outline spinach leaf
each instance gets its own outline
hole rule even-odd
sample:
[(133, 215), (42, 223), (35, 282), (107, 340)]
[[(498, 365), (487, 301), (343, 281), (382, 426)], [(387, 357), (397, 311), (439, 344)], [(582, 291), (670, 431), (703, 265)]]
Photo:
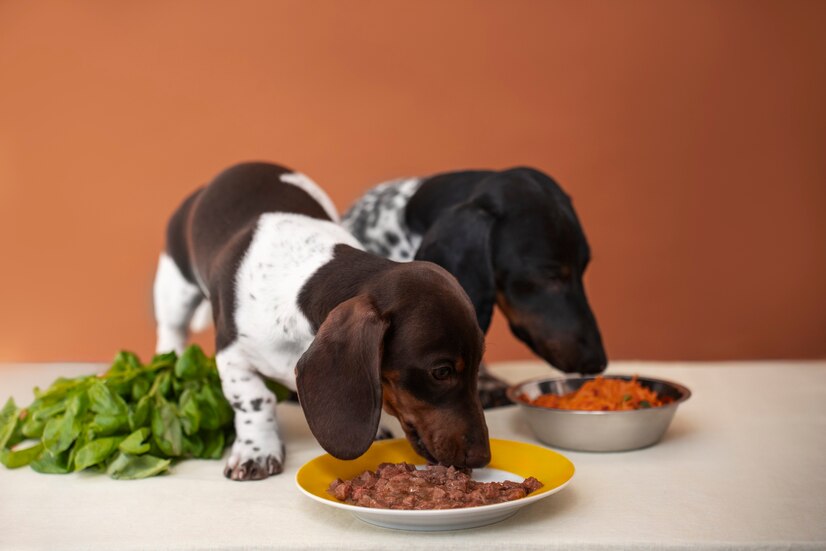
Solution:
[(64, 452), (58, 455), (54, 455), (47, 451), (44, 451), (39, 458), (33, 461), (30, 465), (36, 472), (47, 474), (65, 474), (71, 471), (70, 470), (68, 460), (69, 452)]
[(288, 399), (291, 395), (292, 391), (283, 385), (275, 381), (265, 378), (263, 378), (266, 387), (275, 395), (277, 402), (282, 402)]
[(54, 455), (58, 454), (68, 449), (78, 436), (82, 428), (80, 422), (71, 411), (67, 411), (64, 415), (50, 419), (44, 427), (43, 442), (46, 448)]
[(152, 418), (151, 425), (154, 441), (166, 457), (176, 457), (181, 455), (183, 450), (182, 443), (182, 426), (177, 414), (175, 406), (159, 397), (152, 411)]
[(213, 393), (208, 384), (206, 384), (195, 394), (201, 414), (201, 418), (200, 427), (209, 430), (216, 430), (222, 426), (221, 419), (218, 408), (218, 403)]
[(201, 457), (212, 459), (221, 459), (225, 445), (225, 434), (221, 431), (204, 431), (204, 436), (205, 448)]
[(64, 412), (67, 406), (67, 404), (64, 400), (48, 407), (44, 407), (40, 409), (33, 413), (33, 418), (38, 421), (45, 421), (51, 418), (60, 413)]
[(151, 387), (151, 384), (149, 378), (141, 376), (142, 377), (138, 377), (133, 381), (131, 389), (131, 396), (133, 401), (138, 401), (148, 393)]
[(89, 426), (98, 436), (107, 436), (115, 434), (119, 432), (123, 432), (129, 429), (129, 421), (127, 413), (115, 415), (96, 414)]
[(127, 414), (128, 410), (126, 403), (118, 394), (114, 393), (101, 381), (96, 381), (89, 389), (88, 394), (91, 401), (91, 409), (98, 414), (113, 416), (123, 415)]
[(141, 427), (146, 426), (149, 420), (149, 416), (151, 407), (151, 399), (148, 394), (140, 399), (134, 409), (134, 411), (130, 409), (128, 416), (130, 430), (135, 430)]
[(167, 459), (162, 459), (148, 454), (137, 456), (126, 454), (121, 452), (115, 458), (107, 469), (107, 474), (114, 479), (127, 480), (134, 480), (154, 476), (168, 469), (171, 460)]
[(19, 411), (13, 399), (9, 398), (0, 412), (0, 449), (7, 447), (8, 443), (12, 438), (16, 429), (19, 418)]
[(203, 386), (201, 394), (202, 403), (207, 403), (213, 408), (217, 416), (217, 427), (205, 427), (208, 428), (218, 428), (232, 421), (234, 414), (232, 408), (221, 392), (220, 383), (211, 383)]
[(181, 395), (179, 401), (179, 409), (182, 415), (181, 420), (184, 431), (186, 435), (193, 435), (199, 431), (201, 420), (201, 412), (195, 394), (192, 390), (186, 389)]
[(147, 439), (150, 434), (150, 429), (145, 427), (135, 430), (118, 445), (119, 450), (127, 454), (138, 455), (148, 452), (151, 446), (147, 443), (142, 443)]
[(172, 375), (170, 371), (165, 371), (159, 375), (155, 382), (156, 390), (160, 396), (165, 397), (169, 395), (169, 392), (172, 385), (171, 383)]
[(138, 358), (134, 353), (127, 351), (122, 351), (117, 354), (109, 371), (109, 372), (114, 374), (121, 373), (128, 373), (128, 372), (140, 370), (141, 364)]
[(177, 356), (175, 352), (167, 352), (169, 353), (158, 354), (154, 356), (149, 365), (144, 368), (147, 371), (155, 371), (162, 369), (173, 367), (177, 360)]
[(29, 464), (36, 459), (43, 453), (44, 447), (42, 443), (38, 443), (25, 449), (15, 450), (4, 449), (0, 450), (0, 463), (11, 469), (18, 468)]
[(191, 435), (184, 435), (183, 440), (183, 446), (184, 454), (187, 455), (198, 458), (202, 457), (204, 450), (204, 442), (199, 434), (193, 434)]
[(174, 373), (177, 378), (184, 380), (192, 380), (200, 378), (204, 376), (207, 365), (207, 360), (202, 350), (198, 347), (188, 347), (182, 354), (175, 364)]
[(74, 458), (74, 470), (79, 471), (102, 462), (118, 449), (119, 444), (124, 440), (123, 437), (109, 437), (96, 439), (87, 443), (80, 448)]
[(36, 419), (34, 415), (29, 415), (22, 427), (22, 432), (25, 437), (40, 439), (43, 433), (45, 426), (45, 421)]

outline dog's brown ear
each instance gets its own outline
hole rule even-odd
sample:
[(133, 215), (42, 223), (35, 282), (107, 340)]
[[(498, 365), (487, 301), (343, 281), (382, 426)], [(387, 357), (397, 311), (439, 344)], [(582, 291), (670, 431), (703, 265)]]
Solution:
[(382, 395), (380, 377), (384, 335), (388, 325), (380, 316), (368, 297), (359, 295), (340, 304), (331, 311), (320, 327), (312, 344), (297, 363), (296, 371), (298, 397), (313, 435), (327, 452), (340, 459), (353, 459), (364, 453), (370, 446), (376, 435), (382, 408)]

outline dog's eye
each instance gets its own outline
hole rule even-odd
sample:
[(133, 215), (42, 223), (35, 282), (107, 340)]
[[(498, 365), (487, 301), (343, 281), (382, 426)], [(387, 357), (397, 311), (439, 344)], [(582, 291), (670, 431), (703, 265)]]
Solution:
[(511, 283), (511, 290), (515, 293), (521, 295), (527, 295), (533, 293), (538, 289), (536, 283), (528, 279), (519, 279)]
[(453, 368), (449, 366), (442, 366), (431, 370), (431, 374), (435, 379), (440, 380), (446, 380), (451, 376), (453, 372)]

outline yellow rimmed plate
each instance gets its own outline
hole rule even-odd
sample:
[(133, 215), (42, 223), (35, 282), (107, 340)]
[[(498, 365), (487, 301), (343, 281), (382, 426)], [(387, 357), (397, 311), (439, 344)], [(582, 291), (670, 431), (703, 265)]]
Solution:
[(545, 485), (527, 497), (513, 501), (483, 506), (444, 510), (403, 510), (377, 509), (345, 504), (325, 492), (333, 480), (353, 478), (366, 470), (375, 470), (380, 463), (408, 462), (417, 465), (426, 465), (426, 460), (415, 453), (406, 439), (376, 441), (365, 454), (354, 460), (346, 461), (324, 454), (304, 464), (296, 474), (296, 483), (304, 494), (322, 504), (347, 510), (364, 522), (387, 528), (407, 530), (430, 531), (463, 529), (487, 525), (506, 519), (523, 507), (554, 494), (566, 486), (574, 475), (574, 466), (566, 457), (549, 449), (531, 444), (499, 439), (490, 439), (492, 459), (485, 469), (473, 469), (473, 480), (485, 482), (510, 480), (519, 482), (532, 475)]

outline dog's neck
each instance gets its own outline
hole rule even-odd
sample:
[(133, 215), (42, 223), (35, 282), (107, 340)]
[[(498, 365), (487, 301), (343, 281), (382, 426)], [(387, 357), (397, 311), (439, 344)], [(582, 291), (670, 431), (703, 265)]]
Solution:
[(343, 244), (335, 245), (333, 259), (318, 270), (303, 286), (298, 298), (299, 307), (312, 325), (313, 331), (317, 331), (332, 309), (347, 300), (365, 291), (370, 281), (392, 267), (396, 263)]

